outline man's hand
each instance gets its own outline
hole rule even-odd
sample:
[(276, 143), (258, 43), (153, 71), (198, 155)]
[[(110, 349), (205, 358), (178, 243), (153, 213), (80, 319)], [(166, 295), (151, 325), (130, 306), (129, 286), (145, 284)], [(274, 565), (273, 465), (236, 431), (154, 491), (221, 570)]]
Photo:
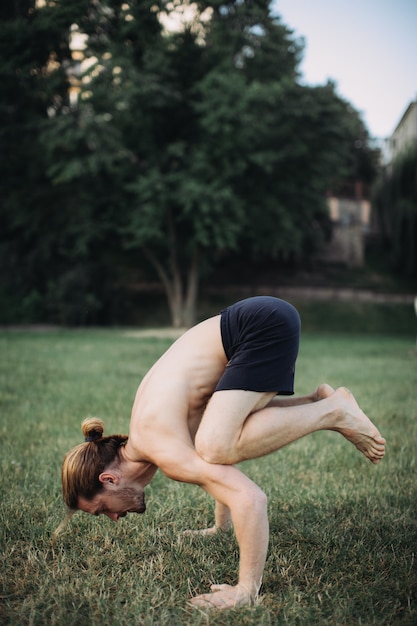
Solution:
[(251, 595), (243, 586), (239, 585), (233, 586), (225, 584), (213, 585), (211, 587), (212, 593), (203, 594), (192, 598), (190, 602), (194, 607), (213, 608), (221, 610), (234, 608), (253, 605), (254, 599)]

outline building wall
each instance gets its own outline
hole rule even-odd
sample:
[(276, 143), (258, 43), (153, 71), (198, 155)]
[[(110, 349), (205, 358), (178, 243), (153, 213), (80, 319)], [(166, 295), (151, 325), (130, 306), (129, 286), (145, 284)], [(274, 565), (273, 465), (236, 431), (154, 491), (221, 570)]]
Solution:
[(386, 164), (389, 164), (410, 147), (417, 144), (417, 100), (410, 103), (393, 133), (386, 141), (386, 151), (385, 158)]
[[(332, 197), (328, 198), (329, 213), (333, 229), (331, 241), (327, 244), (320, 257), (326, 261), (342, 263), (350, 267), (362, 267), (365, 260), (365, 238), (371, 229), (371, 204), (362, 198), (362, 190), (359, 188), (350, 192), (350, 198), (342, 198)], [(417, 145), (417, 100), (410, 103), (401, 118), (391, 137), (387, 138), (382, 148), (383, 162), (388, 171), (393, 161), (410, 147)]]
[(329, 211), (332, 224), (332, 236), (330, 241), (325, 247), (321, 255), (322, 260), (332, 262), (342, 263), (350, 267), (363, 267), (365, 258), (365, 235), (369, 226), (370, 216), (370, 204), (368, 200), (331, 197), (328, 200)]

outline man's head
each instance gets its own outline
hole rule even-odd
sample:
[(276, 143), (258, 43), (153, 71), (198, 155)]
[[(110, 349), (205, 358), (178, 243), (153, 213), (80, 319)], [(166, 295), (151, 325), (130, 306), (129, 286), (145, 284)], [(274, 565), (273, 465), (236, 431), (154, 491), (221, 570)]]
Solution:
[(156, 466), (146, 461), (132, 462), (125, 458), (124, 450), (128, 438), (125, 434), (103, 437), (104, 423), (99, 418), (88, 418), (81, 424), (85, 441), (68, 452), (64, 459), (62, 470), (62, 483), (64, 500), (68, 508), (67, 515), (53, 534), (52, 546), (64, 529), (68, 521), (78, 509), (95, 515), (104, 514), (116, 521), (130, 512), (144, 513), (146, 509), (145, 503), (144, 488), (151, 480), (157, 470)]
[(106, 484), (111, 484), (108, 476), (103, 479), (105, 472), (110, 468), (116, 471), (120, 464), (120, 448), (127, 442), (127, 435), (116, 435), (103, 437), (104, 427), (103, 421), (97, 418), (87, 418), (82, 424), (82, 430), (85, 441), (69, 451), (65, 457), (62, 468), (62, 484), (64, 501), (70, 510), (76, 510), (80, 508), (79, 503), (81, 498), (86, 501), (90, 501), (105, 489)]

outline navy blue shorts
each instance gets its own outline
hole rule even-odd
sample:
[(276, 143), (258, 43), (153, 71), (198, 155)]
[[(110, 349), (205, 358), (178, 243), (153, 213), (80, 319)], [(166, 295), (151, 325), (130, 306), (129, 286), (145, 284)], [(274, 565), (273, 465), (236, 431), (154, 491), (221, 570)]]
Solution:
[(300, 318), (296, 309), (290, 304), (278, 298), (267, 296), (258, 296), (237, 302), (221, 312), (221, 335), (228, 362), (224, 373), (217, 384), (215, 391), (235, 389), (263, 392), (273, 392), (283, 395), (292, 395), (294, 391), (294, 383), (295, 365), (298, 353), (300, 332)]

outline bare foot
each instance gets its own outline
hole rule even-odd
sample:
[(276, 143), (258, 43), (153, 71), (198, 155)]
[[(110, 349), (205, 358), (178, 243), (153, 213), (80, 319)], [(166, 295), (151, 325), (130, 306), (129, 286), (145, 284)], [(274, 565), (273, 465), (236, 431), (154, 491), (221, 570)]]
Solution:
[(315, 396), (314, 401), (318, 401), (326, 398), (332, 395), (335, 391), (333, 387), (326, 383), (322, 383), (324, 384), (320, 384), (316, 391), (314, 395)]
[(342, 387), (334, 391), (339, 403), (339, 407), (343, 412), (340, 418), (338, 425), (332, 429), (338, 431), (372, 462), (376, 464), (383, 458), (385, 451), (385, 439), (381, 435), (378, 430), (360, 408), (353, 395), (348, 389)]

